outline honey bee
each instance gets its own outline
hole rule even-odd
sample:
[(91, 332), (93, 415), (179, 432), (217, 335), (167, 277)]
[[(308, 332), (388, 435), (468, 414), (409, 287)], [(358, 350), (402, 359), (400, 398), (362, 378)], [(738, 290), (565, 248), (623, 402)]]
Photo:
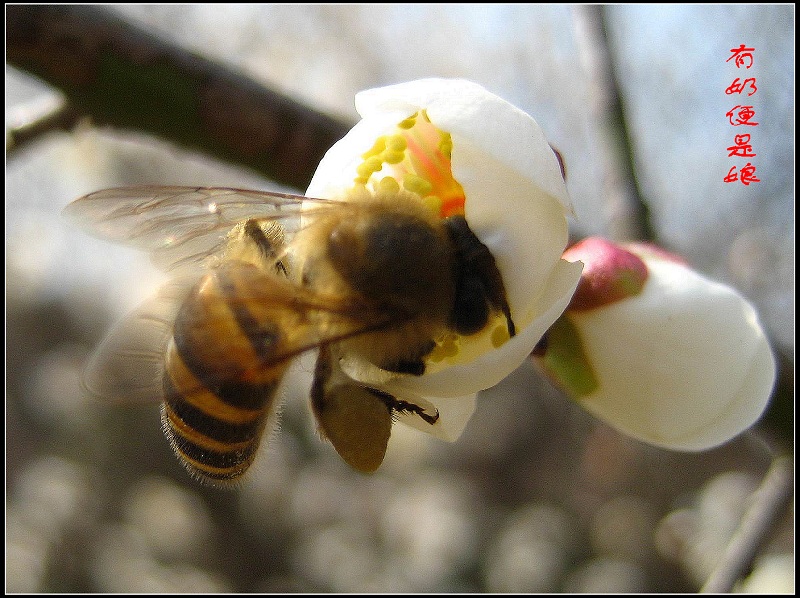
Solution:
[(173, 276), (158, 294), (113, 328), (88, 363), (83, 380), (85, 391), (104, 400), (160, 400), (163, 430), (177, 456), (193, 477), (207, 484), (222, 486), (238, 481), (252, 463), (264, 433), (274, 424), (277, 389), (292, 359), (310, 350), (319, 350), (310, 395), (319, 431), (351, 467), (369, 473), (383, 462), (394, 416), (404, 413), (434, 426), (440, 415), (431, 404), (408, 402), (348, 376), (339, 364), (346, 353), (390, 375), (420, 376), (426, 372), (426, 360), (444, 334), (472, 335), (484, 329), (492, 317), (501, 318), (510, 337), (516, 332), (502, 278), (491, 253), (470, 229), (463, 215), (441, 218), (410, 192), (354, 190), (340, 199), (318, 199), (288, 194), (227, 188), (147, 187), (106, 189), (82, 197), (65, 207), (65, 215), (97, 236), (148, 251), (154, 263)]

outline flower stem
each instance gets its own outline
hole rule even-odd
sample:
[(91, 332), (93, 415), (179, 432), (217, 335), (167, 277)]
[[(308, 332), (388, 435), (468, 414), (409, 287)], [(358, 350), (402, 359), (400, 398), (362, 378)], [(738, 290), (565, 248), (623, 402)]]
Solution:
[(704, 593), (729, 593), (737, 581), (749, 571), (760, 547), (767, 541), (777, 519), (783, 514), (785, 507), (793, 495), (793, 465), (790, 457), (782, 456), (774, 459), (761, 484), (752, 497), (752, 505), (745, 514), (737, 531), (731, 540), (723, 557), (700, 591)]

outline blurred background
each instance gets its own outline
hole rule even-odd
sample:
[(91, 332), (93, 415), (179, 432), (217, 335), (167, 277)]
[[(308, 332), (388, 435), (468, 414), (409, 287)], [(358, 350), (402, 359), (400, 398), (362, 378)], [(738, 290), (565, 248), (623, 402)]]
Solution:
[[(674, 6), (552, 7), (521, 5), (179, 5), (124, 5), (108, 9), (151, 32), (349, 124), (357, 120), (352, 96), (362, 89), (431, 76), (470, 78), (534, 116), (566, 161), (568, 187), (575, 206), (574, 238), (596, 233), (618, 239), (652, 237), (704, 273), (736, 287), (757, 306), (780, 362), (780, 379), (768, 414), (754, 429), (716, 450), (683, 455), (649, 447), (618, 435), (571, 403), (526, 364), (501, 384), (479, 396), (478, 410), (459, 441), (449, 445), (396, 425), (384, 465), (371, 477), (352, 472), (316, 434), (307, 405), (311, 361), (299, 362), (287, 379), (281, 429), (260, 455), (247, 481), (236, 492), (204, 488), (189, 479), (161, 434), (158, 406), (122, 408), (99, 405), (83, 398), (78, 384), (82, 364), (112, 322), (152, 293), (164, 279), (142, 255), (94, 239), (66, 225), (59, 212), (71, 200), (102, 187), (138, 184), (184, 184), (303, 191), (141, 133), (81, 125), (71, 132), (49, 134), (6, 157), (6, 590), (15, 592), (696, 592), (714, 570), (776, 455), (794, 453), (794, 6)], [(725, 113), (736, 103), (724, 91), (742, 71), (726, 60), (741, 43), (754, 48), (754, 66), (744, 75), (758, 80), (752, 141), (759, 184), (724, 183), (734, 133)], [(786, 511), (766, 537), (753, 571), (736, 589), (755, 592), (794, 592), (793, 517)], [(6, 131), (29, 119), (59, 98), (59, 91), (10, 66), (6, 71)]]

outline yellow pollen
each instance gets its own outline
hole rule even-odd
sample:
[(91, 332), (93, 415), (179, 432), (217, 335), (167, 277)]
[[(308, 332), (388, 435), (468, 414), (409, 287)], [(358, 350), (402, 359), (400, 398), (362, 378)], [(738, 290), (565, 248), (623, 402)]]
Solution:
[(465, 197), (463, 189), (452, 173), (451, 158), (453, 142), (450, 134), (437, 128), (430, 120), (425, 110), (421, 110), (397, 124), (393, 132), (378, 137), (368, 151), (362, 154), (362, 162), (356, 166), (354, 184), (369, 187), (374, 191), (383, 190), (396, 192), (400, 187), (418, 195), (428, 207), (442, 218), (464, 213)]
[(386, 192), (395, 193), (400, 190), (400, 186), (396, 179), (392, 177), (388, 176), (383, 178), (379, 181), (378, 186), (379, 190)]
[(405, 151), (396, 151), (386, 150), (382, 155), (384, 161), (389, 164), (399, 164), (404, 160), (405, 156)]
[(454, 334), (450, 333), (440, 340), (428, 358), (434, 362), (438, 362), (448, 358), (455, 357), (460, 351), (458, 343), (458, 336)]
[(491, 342), (494, 348), (498, 348), (507, 342), (510, 338), (508, 331), (507, 325), (498, 325), (492, 330), (491, 337)]
[(386, 137), (386, 148), (389, 150), (402, 152), (407, 148), (407, 144), (406, 139), (401, 135), (397, 134)]
[[(452, 139), (449, 133), (440, 130), (432, 124), (424, 111), (420, 111), (414, 126), (406, 132), (402, 133), (407, 143), (404, 161), (397, 166), (403, 170), (403, 180), (405, 188), (422, 196), (433, 195), (441, 199), (439, 214), (442, 218), (464, 213), (465, 196), (462, 186), (453, 178), (450, 157), (452, 149)], [(421, 186), (416, 180), (407, 180), (405, 174), (413, 174), (427, 183)], [(401, 176), (395, 175), (399, 180)]]
[(386, 147), (386, 136), (382, 136), (377, 138), (372, 148), (363, 154), (362, 153), (362, 158), (366, 160), (367, 159), (373, 156), (376, 156), (382, 153)]
[(424, 203), (431, 209), (434, 213), (439, 214), (443, 203), (440, 197), (433, 195), (428, 195), (423, 198)]
[(422, 196), (428, 195), (432, 191), (433, 185), (427, 180), (417, 175), (410, 173), (406, 173), (403, 178), (403, 187), (407, 190), (418, 194)]
[(355, 169), (359, 177), (369, 177), (373, 173), (382, 169), (382, 161), (378, 156), (373, 156), (368, 158)]
[(397, 126), (401, 129), (410, 129), (415, 126), (416, 122), (416, 118), (418, 113), (415, 114), (400, 122)]

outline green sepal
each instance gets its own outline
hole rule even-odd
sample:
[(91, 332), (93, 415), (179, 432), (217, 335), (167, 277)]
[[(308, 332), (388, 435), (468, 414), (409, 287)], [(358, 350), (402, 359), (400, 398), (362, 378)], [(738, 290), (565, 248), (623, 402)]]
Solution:
[(598, 388), (599, 382), (584, 351), (578, 329), (565, 313), (553, 325), (547, 332), (547, 348), (541, 360), (549, 373), (562, 388), (574, 398), (579, 398), (592, 393)]

